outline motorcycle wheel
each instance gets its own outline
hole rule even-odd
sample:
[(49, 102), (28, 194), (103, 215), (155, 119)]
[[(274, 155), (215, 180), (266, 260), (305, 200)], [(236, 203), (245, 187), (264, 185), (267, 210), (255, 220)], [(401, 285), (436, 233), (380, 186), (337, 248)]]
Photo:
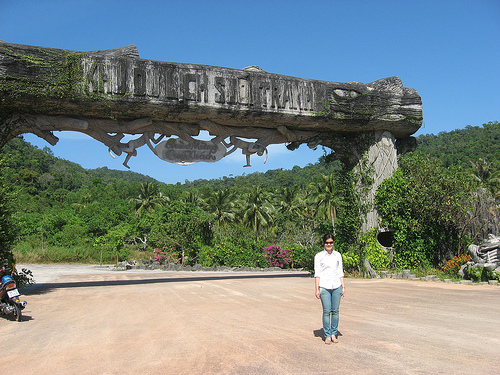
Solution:
[(16, 320), (19, 322), (22, 320), (22, 316), (21, 309), (18, 307), (20, 306), (14, 305), (15, 309), (15, 314), (14, 312)]

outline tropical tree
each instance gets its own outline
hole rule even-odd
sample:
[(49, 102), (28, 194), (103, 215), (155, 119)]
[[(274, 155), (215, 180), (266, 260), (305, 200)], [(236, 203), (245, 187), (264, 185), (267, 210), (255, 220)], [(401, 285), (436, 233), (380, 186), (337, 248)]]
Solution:
[[(0, 173), (0, 259), (3, 260), (9, 259), (9, 262), (13, 260), (11, 249), (15, 239), (15, 232), (16, 234), (14, 223), (12, 219), (12, 201), (13, 193), (10, 187), (5, 182), (4, 176)], [(3, 165), (3, 160), (0, 158), (0, 172)]]
[(296, 195), (294, 200), (292, 204), (291, 211), (299, 217), (303, 227), (310, 223), (313, 223), (315, 218), (316, 212), (315, 206), (312, 200), (309, 195), (309, 191), (303, 191), (305, 192), (300, 192)]
[(487, 186), (490, 191), (493, 195), (494, 197), (498, 199), (500, 194), (500, 170), (497, 170), (490, 175), (487, 182)]
[(273, 213), (275, 209), (270, 202), (270, 197), (268, 192), (264, 191), (260, 186), (256, 186), (246, 194), (243, 206), (243, 223), (249, 225), (254, 231), (258, 232), (263, 229), (269, 227), (272, 222)]
[(194, 264), (199, 250), (202, 246), (210, 244), (213, 236), (209, 215), (198, 206), (192, 203), (185, 203), (180, 201), (176, 201), (153, 212), (156, 219), (151, 221), (151, 229), (149, 235), (150, 242), (154, 247), (167, 250), (178, 255), (182, 264), (189, 263)]
[(72, 205), (75, 209), (78, 212), (82, 211), (81, 210), (86, 208), (88, 204), (92, 202), (92, 195), (90, 192), (84, 193), (86, 194), (81, 195), (78, 203), (72, 203)]
[(236, 217), (235, 204), (235, 197), (233, 193), (230, 189), (227, 188), (216, 191), (209, 195), (207, 202), (209, 210), (213, 213), (216, 222), (220, 224), (234, 221)]
[(487, 183), (490, 177), (491, 173), (491, 166), (489, 162), (485, 159), (481, 158), (479, 158), (477, 162), (475, 162), (471, 161), (471, 165), (473, 169), (474, 174), (479, 182)]
[(295, 198), (297, 194), (298, 189), (295, 187), (291, 187), (287, 186), (275, 190), (274, 198), (275, 206), (280, 210), (278, 211), (282, 212), (292, 211)]
[(477, 181), (482, 183), (491, 193), (495, 197), (499, 196), (498, 195), (500, 184), (500, 170), (494, 171), (492, 164), (488, 162), (485, 158), (479, 158), (477, 162), (471, 162), (472, 172)]
[(321, 175), (318, 181), (316, 181), (310, 184), (311, 194), (311, 198), (317, 209), (317, 214), (318, 216), (331, 221), (333, 231), (335, 234), (335, 224), (337, 217), (338, 192), (336, 190), (335, 176), (333, 174), (329, 175)]
[(201, 195), (198, 190), (195, 190), (191, 189), (186, 191), (182, 195), (180, 199), (181, 202), (187, 203), (195, 205), (199, 207), (203, 207), (207, 206), (205, 201)]
[(152, 212), (156, 207), (161, 206), (168, 202), (169, 198), (165, 196), (159, 191), (158, 186), (154, 183), (150, 182), (140, 183), (140, 192), (137, 198), (131, 198), (130, 202), (134, 204), (134, 209), (137, 216), (141, 216), (144, 211)]

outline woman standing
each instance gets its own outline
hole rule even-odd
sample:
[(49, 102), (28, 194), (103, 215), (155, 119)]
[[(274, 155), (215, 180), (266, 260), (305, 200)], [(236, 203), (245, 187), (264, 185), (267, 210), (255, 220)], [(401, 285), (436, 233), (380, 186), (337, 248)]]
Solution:
[(323, 242), (324, 250), (316, 254), (314, 259), (315, 279), (315, 294), (317, 298), (321, 300), (323, 311), (323, 328), (325, 336), (325, 344), (337, 343), (340, 299), (345, 296), (344, 276), (342, 260), (341, 254), (333, 249), (334, 242), (334, 238), (332, 234), (326, 234), (323, 238)]

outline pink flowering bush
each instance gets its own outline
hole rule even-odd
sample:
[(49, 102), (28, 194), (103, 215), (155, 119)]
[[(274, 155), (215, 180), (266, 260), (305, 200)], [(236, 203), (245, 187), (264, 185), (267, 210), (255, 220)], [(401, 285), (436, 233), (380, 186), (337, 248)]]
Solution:
[(179, 263), (180, 259), (177, 255), (173, 250), (173, 248), (172, 247), (171, 252), (167, 251), (164, 251), (157, 248), (153, 249), (155, 256), (154, 261), (156, 261), (162, 263), (172, 263), (176, 264)]
[(268, 267), (275, 267), (284, 268), (287, 266), (293, 267), (293, 262), (290, 257), (293, 250), (286, 249), (282, 249), (278, 246), (267, 246), (269, 247), (263, 248), (263, 250), (266, 256), (267, 262)]

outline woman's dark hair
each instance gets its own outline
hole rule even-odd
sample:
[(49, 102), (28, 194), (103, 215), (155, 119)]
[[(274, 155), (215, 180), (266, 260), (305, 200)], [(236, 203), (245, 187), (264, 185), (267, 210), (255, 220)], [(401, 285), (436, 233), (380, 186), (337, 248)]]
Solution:
[(334, 235), (330, 233), (328, 233), (324, 235), (323, 238), (323, 245), (328, 239), (332, 239), (334, 242)]

